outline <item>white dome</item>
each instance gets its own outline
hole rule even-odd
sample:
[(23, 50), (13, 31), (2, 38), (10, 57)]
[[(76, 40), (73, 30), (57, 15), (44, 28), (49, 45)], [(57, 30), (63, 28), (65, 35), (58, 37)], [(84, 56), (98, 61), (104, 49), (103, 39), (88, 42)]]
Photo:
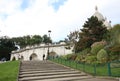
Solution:
[(98, 18), (99, 21), (104, 21), (105, 20), (103, 16), (99, 11), (98, 13), (98, 9), (96, 5), (95, 10), (96, 11), (93, 15), (93, 16)]
[(111, 27), (110, 21), (109, 23), (107, 20), (107, 18), (103, 24), (108, 28), (106, 29), (110, 29)]

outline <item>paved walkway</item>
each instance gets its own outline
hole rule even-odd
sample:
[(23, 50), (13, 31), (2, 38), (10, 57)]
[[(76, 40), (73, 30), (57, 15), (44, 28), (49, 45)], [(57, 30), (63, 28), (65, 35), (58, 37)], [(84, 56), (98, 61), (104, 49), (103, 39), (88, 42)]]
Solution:
[(19, 80), (17, 81), (119, 81), (115, 79), (108, 79), (94, 78), (94, 77), (82, 72), (66, 67), (63, 66), (49, 61), (23, 61), (21, 64), (19, 76)]

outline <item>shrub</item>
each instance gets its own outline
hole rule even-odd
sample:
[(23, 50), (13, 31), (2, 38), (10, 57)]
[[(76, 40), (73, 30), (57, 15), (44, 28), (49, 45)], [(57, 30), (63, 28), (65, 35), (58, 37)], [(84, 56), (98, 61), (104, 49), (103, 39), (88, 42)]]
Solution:
[(89, 48), (87, 48), (78, 53), (80, 55), (87, 55), (90, 51), (92, 49)]
[(66, 54), (67, 60), (70, 60), (72, 56), (72, 54), (68, 54), (67, 56)]
[(101, 49), (97, 54), (97, 60), (101, 62), (101, 63), (106, 62), (107, 62), (108, 56), (107, 52), (105, 51), (107, 50)]
[(115, 52), (111, 51), (109, 54), (109, 59), (110, 61), (119, 60), (120, 58), (120, 52)]
[(81, 62), (79, 61), (84, 62), (85, 60), (85, 58), (90, 51), (92, 49), (89, 48), (87, 48), (78, 53), (77, 54), (75, 61)]
[(64, 59), (67, 60), (67, 55), (62, 55), (64, 56), (59, 57)]
[(103, 44), (99, 44), (94, 46), (91, 48), (91, 53), (95, 55), (102, 49), (104, 48), (104, 45)]
[(85, 59), (86, 63), (89, 63), (94, 64), (97, 60), (96, 56), (92, 56), (94, 55), (90, 56), (87, 56)]
[(76, 59), (75, 60), (75, 61), (80, 62), (82, 59), (82, 55), (77, 55)]

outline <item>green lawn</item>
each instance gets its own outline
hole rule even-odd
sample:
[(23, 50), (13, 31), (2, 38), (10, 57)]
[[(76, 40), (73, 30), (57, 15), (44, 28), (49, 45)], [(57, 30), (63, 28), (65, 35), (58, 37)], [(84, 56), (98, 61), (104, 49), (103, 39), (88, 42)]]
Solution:
[(8, 62), (2, 63), (0, 65), (0, 81), (16, 81), (18, 73), (18, 71), (19, 61), (10, 61), (12, 62)]

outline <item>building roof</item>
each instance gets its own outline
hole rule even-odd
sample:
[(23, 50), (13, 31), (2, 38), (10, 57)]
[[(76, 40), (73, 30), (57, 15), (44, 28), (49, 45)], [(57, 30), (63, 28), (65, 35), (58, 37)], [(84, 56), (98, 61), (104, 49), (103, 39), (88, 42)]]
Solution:
[(108, 28), (106, 29), (110, 29), (111, 27), (111, 21), (108, 22), (106, 17), (105, 20), (103, 24)]
[(97, 17), (99, 21), (104, 21), (105, 20), (103, 16), (98, 10), (97, 5), (95, 8), (95, 14), (94, 12), (93, 16)]
[(105, 19), (104, 17), (98, 10), (97, 5), (95, 8), (95, 13), (91, 16), (97, 17), (99, 21), (102, 21), (103, 22), (103, 26), (104, 24), (107, 28), (108, 29), (112, 28), (111, 27), (111, 21), (108, 22), (106, 17)]

